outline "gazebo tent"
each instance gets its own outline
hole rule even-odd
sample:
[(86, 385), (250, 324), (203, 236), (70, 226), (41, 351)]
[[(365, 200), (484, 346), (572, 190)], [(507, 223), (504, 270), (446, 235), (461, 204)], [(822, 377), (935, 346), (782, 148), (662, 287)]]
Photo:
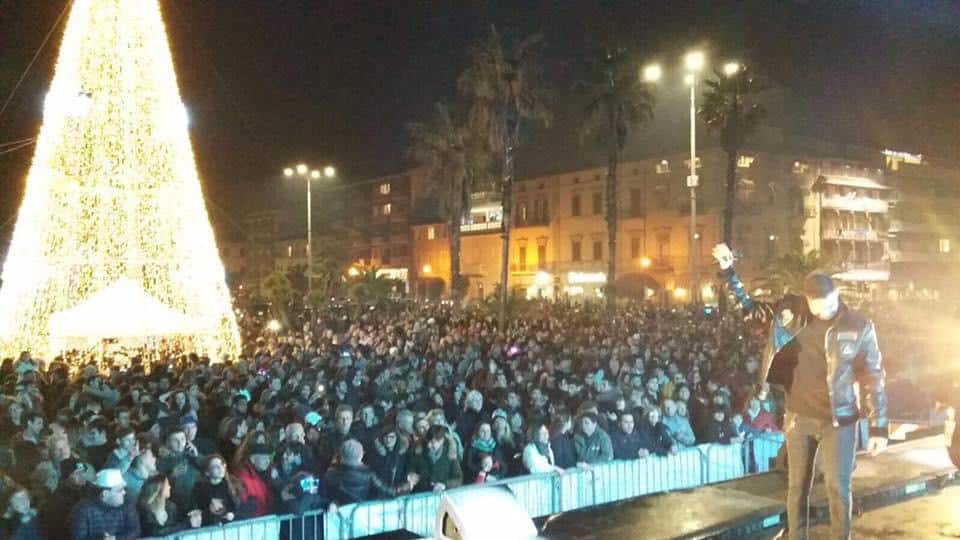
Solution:
[(184, 314), (164, 304), (149, 294), (134, 280), (122, 279), (96, 293), (83, 302), (70, 309), (58, 312), (51, 316), (49, 327), (51, 342), (80, 338), (90, 339), (112, 339), (153, 338), (183, 334), (189, 334), (202, 330), (201, 325)]

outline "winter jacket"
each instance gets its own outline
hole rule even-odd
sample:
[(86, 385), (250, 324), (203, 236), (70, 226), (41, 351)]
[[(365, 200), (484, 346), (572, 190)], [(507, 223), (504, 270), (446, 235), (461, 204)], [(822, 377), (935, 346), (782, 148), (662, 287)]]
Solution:
[(626, 433), (617, 426), (610, 435), (613, 451), (613, 455), (614, 459), (625, 460), (637, 459), (639, 450), (642, 446), (641, 436), (635, 428), (630, 434)]
[(598, 426), (592, 435), (588, 437), (579, 432), (574, 436), (574, 444), (576, 449), (577, 461), (591, 464), (608, 462), (613, 460), (613, 451), (611, 439), (607, 433)]
[(556, 466), (565, 469), (576, 466), (577, 462), (577, 456), (573, 438), (570, 434), (556, 434), (550, 441), (551, 448), (554, 454)]
[(672, 438), (668, 427), (661, 422), (652, 425), (647, 421), (643, 421), (638, 428), (642, 442), (642, 447), (647, 449), (651, 453), (660, 456), (665, 456), (669, 454), (671, 449), (675, 442)]
[(704, 431), (700, 440), (701, 443), (709, 443), (730, 444), (732, 438), (736, 435), (733, 426), (726, 420), (719, 422), (712, 418), (704, 427)]
[(554, 453), (548, 442), (547, 449), (547, 455), (542, 455), (534, 443), (528, 443), (522, 454), (522, 459), (525, 469), (531, 474), (543, 473), (548, 472), (553, 472), (556, 465), (554, 457)]
[(240, 472), (236, 476), (242, 488), (242, 498), (250, 512), (249, 517), (259, 517), (269, 515), (275, 513), (275, 497), (273, 489), (269, 482), (261, 476), (252, 464), (248, 461)]
[(677, 415), (669, 416), (665, 416), (661, 419), (661, 423), (669, 429), (672, 439), (682, 446), (693, 446), (696, 442), (696, 438), (693, 430), (688, 418)]
[(754, 432), (761, 433), (768, 429), (773, 432), (780, 431), (772, 414), (761, 408), (756, 417), (751, 418), (749, 411), (743, 413), (744, 424)]
[(413, 491), (427, 491), (432, 490), (435, 483), (442, 483), (447, 489), (463, 485), (463, 473), (457, 456), (456, 445), (448, 436), (438, 459), (434, 461), (430, 456), (425, 442), (417, 446), (410, 457), (408, 470), (419, 475), (420, 479)]
[[(870, 436), (887, 436), (887, 400), (885, 390), (885, 374), (874, 325), (868, 318), (841, 303), (839, 310), (825, 334), (825, 344), (827, 367), (827, 385), (832, 411), (833, 426), (839, 426), (838, 418), (867, 418), (870, 422)], [(808, 389), (792, 388), (793, 371), (799, 360), (799, 347), (795, 339), (779, 350), (769, 361), (765, 361), (761, 371), (763, 378), (773, 384), (781, 384), (788, 392), (795, 391), (802, 392)], [(854, 387), (855, 382), (859, 384), (860, 400)], [(861, 414), (858, 404), (865, 405), (865, 414)]]
[(371, 468), (362, 464), (354, 464), (335, 463), (327, 471), (324, 477), (323, 483), (326, 494), (331, 501), (341, 505), (360, 502), (378, 498), (391, 497), (410, 490), (402, 488), (392, 488), (381, 480)]
[(406, 478), (408, 463), (408, 443), (405, 437), (399, 437), (393, 451), (388, 451), (379, 440), (375, 440), (373, 445), (374, 451), (366, 455), (370, 467), (387, 486), (396, 487), (406, 482)]

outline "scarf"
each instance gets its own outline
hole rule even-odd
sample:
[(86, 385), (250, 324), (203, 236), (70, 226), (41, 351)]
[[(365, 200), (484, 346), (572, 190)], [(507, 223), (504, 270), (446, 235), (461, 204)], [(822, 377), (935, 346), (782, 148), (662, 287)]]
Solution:
[(543, 443), (534, 441), (534, 444), (539, 453), (550, 460), (550, 447), (548, 443)]
[(490, 439), (479, 439), (475, 438), (472, 442), (471, 447), (475, 449), (485, 453), (492, 454), (496, 446), (496, 440), (492, 438)]

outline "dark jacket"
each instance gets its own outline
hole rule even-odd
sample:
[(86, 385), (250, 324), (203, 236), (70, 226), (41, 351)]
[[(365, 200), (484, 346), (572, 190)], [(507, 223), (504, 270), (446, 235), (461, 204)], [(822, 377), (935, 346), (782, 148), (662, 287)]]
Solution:
[(418, 484), (414, 487), (414, 491), (430, 491), (435, 483), (442, 483), (447, 489), (463, 485), (463, 474), (457, 454), (457, 447), (452, 438), (448, 436), (440, 455), (436, 461), (431, 459), (425, 442), (418, 445), (409, 458), (409, 471), (418, 474), (420, 478)]
[[(191, 508), (201, 510), (203, 526), (217, 525), (228, 522), (223, 517), (228, 513), (234, 513), (234, 521), (241, 518), (236, 496), (230, 491), (226, 480), (222, 480), (219, 484), (214, 485), (205, 477), (194, 485)], [(212, 514), (210, 510), (211, 501), (215, 498), (220, 499), (224, 507), (223, 513), (219, 515)]]
[(45, 538), (41, 533), (37, 517), (35, 516), (27, 522), (22, 522), (19, 517), (15, 515), (9, 518), (0, 519), (0, 538), (8, 540), (41, 540)]
[[(826, 333), (827, 386), (832, 409), (833, 425), (839, 425), (838, 418), (860, 417), (869, 419), (871, 435), (887, 437), (887, 400), (885, 392), (885, 374), (874, 325), (867, 317), (841, 304), (838, 313)], [(791, 341), (769, 359), (765, 359), (760, 373), (763, 379), (773, 384), (781, 385), (789, 392), (807, 390), (792, 388), (794, 367), (798, 364), (799, 348), (796, 341)], [(866, 412), (861, 414), (853, 383), (859, 383), (861, 398), (859, 402), (865, 404)]]
[(704, 427), (703, 433), (699, 439), (699, 443), (712, 443), (729, 444), (735, 433), (733, 426), (726, 419), (719, 422), (712, 418)]
[[(474, 478), (481, 469), (480, 455), (485, 452), (473, 446), (471, 441), (471, 445), (465, 449), (463, 464), (463, 470), (468, 478)], [(507, 465), (500, 445), (496, 444), (490, 454), (493, 459), (493, 468), (491, 472), (494, 476), (503, 477), (507, 475)]]
[(665, 456), (669, 454), (671, 449), (675, 443), (668, 427), (661, 420), (655, 425), (651, 425), (648, 421), (644, 420), (638, 428), (641, 438), (642, 447), (646, 449), (651, 453), (660, 456)]
[(374, 441), (372, 453), (367, 454), (367, 460), (371, 468), (384, 483), (391, 487), (396, 487), (406, 482), (408, 443), (404, 437), (399, 437), (393, 451), (388, 451), (379, 440)]
[(637, 429), (628, 434), (624, 432), (617, 426), (610, 434), (614, 459), (625, 460), (637, 459), (639, 450), (642, 446), (641, 436)]
[(355, 465), (340, 463), (335, 463), (326, 472), (323, 482), (325, 491), (329, 500), (340, 505), (362, 502), (369, 500), (395, 496), (402, 490), (392, 488), (383, 482), (371, 468), (362, 464)]
[(110, 507), (95, 499), (88, 499), (77, 505), (71, 514), (71, 540), (102, 540), (105, 534), (113, 535), (118, 540), (132, 540), (140, 538), (140, 525), (139, 518), (135, 509), (131, 504), (118, 507)]
[(550, 445), (553, 450), (556, 466), (565, 469), (576, 466), (577, 461), (576, 448), (574, 444), (572, 435), (568, 434), (558, 434), (550, 439)]
[(153, 513), (145, 510), (141, 509), (139, 513), (141, 528), (141, 534), (145, 537), (150, 537), (165, 536), (189, 528), (189, 521), (183, 518), (184, 516), (179, 515), (176, 507), (170, 500), (166, 504), (167, 519), (164, 524), (160, 524)]

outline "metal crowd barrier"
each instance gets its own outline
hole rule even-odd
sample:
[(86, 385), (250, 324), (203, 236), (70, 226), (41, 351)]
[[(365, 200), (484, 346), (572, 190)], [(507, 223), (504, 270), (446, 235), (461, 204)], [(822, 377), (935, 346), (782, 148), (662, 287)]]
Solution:
[[(655, 493), (690, 488), (740, 477), (751, 473), (768, 471), (783, 442), (783, 434), (764, 434), (741, 444), (707, 444), (683, 449), (674, 455), (598, 464), (586, 469), (572, 469), (561, 473), (548, 473), (510, 478), (492, 483), (508, 486), (533, 518)], [(265, 540), (269, 539), (296, 540), (344, 540), (403, 529), (422, 536), (431, 536), (441, 495), (432, 493), (421, 493), (385, 500), (379, 500), (341, 506), (336, 513), (330, 514), (319, 510), (298, 516), (272, 516), (240, 522), (221, 527), (210, 527), (168, 536), (167, 540)], [(471, 489), (476, 486), (465, 486), (457, 489)]]

